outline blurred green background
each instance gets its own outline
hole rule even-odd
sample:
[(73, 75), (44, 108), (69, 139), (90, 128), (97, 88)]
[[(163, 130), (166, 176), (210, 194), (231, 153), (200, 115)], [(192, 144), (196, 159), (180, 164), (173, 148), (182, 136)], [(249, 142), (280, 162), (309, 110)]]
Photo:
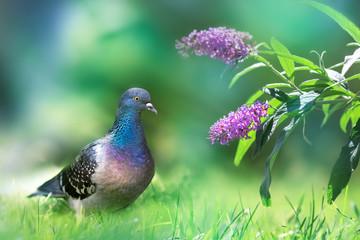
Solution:
[[(112, 125), (120, 95), (129, 87), (141, 87), (147, 89), (159, 114), (143, 113), (144, 125), (149, 145), (155, 159), (157, 176), (177, 182), (187, 178), (191, 182), (197, 179), (217, 178), (217, 174), (229, 176), (230, 181), (240, 181), (240, 177), (251, 179), (260, 184), (264, 170), (265, 160), (272, 147), (271, 142), (260, 156), (253, 160), (248, 153), (240, 168), (235, 168), (232, 162), (237, 143), (227, 146), (212, 145), (206, 138), (209, 128), (216, 120), (243, 104), (250, 95), (266, 83), (273, 82), (277, 77), (264, 68), (245, 76), (229, 91), (228, 86), (237, 69), (228, 70), (221, 79), (226, 64), (204, 57), (184, 58), (178, 54), (174, 46), (175, 41), (195, 29), (224, 26), (250, 32), (257, 42), (269, 41), (271, 37), (277, 38), (294, 54), (317, 60), (317, 56), (309, 51), (326, 51), (325, 64), (329, 66), (343, 60), (354, 49), (344, 46), (353, 40), (331, 19), (319, 11), (297, 1), (281, 0), (270, 1), (262, 0), (217, 0), (213, 1), (199, 0), (157, 0), (49, 1), (1, 0), (0, 6), (0, 176), (3, 186), (14, 179), (31, 174), (38, 179), (37, 171), (52, 167), (59, 168), (73, 161), (80, 149), (88, 143), (103, 136)], [(303, 182), (305, 178), (325, 186), (332, 167), (347, 137), (340, 129), (338, 124), (340, 112), (334, 115), (321, 130), (322, 111), (315, 111), (307, 120), (305, 131), (313, 146), (308, 145), (302, 138), (302, 126), (295, 130), (282, 149), (274, 167), (274, 178), (278, 183), (283, 178), (291, 184)], [(338, 1), (321, 1), (344, 14), (356, 24), (360, 26), (359, 1), (342, 0)], [(240, 69), (252, 63), (246, 61), (240, 65)], [(312, 172), (316, 178), (309, 177)], [(353, 178), (360, 177), (357, 172)]]

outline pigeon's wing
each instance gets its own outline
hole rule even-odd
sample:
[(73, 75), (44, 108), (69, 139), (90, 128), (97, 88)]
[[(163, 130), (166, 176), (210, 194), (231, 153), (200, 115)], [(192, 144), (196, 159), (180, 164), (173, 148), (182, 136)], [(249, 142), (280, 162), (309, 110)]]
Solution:
[(80, 153), (77, 157), (75, 162), (71, 165), (63, 170), (59, 174), (59, 179), (61, 188), (64, 193), (69, 196), (76, 199), (82, 199), (86, 198), (95, 193), (96, 189), (96, 185), (91, 178), (94, 173), (97, 166), (97, 158), (99, 155), (99, 151), (103, 148), (103, 143), (99, 140), (86, 146)]

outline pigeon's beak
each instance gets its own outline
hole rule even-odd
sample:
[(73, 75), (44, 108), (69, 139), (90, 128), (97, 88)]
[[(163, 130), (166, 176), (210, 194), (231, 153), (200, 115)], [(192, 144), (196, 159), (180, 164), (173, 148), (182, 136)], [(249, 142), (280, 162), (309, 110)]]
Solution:
[(157, 114), (157, 110), (155, 109), (151, 103), (147, 103), (146, 105), (146, 109), (155, 113), (156, 114)]

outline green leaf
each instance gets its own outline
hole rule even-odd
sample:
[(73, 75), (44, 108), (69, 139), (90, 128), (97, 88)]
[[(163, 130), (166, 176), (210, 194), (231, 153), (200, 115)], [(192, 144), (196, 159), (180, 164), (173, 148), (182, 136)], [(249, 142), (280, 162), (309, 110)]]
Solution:
[(262, 148), (270, 139), (275, 131), (276, 127), (282, 123), (283, 121), (287, 119), (287, 106), (288, 105), (284, 104), (277, 110), (276, 110), (274, 114), (261, 124), (261, 128), (256, 132), (256, 147), (253, 154), (253, 157), (256, 157), (259, 152), (260, 152)]
[(334, 82), (339, 82), (345, 80), (345, 77), (341, 74), (340, 73), (330, 69), (325, 69), (325, 70), (327, 74), (331, 81), (332, 80)]
[[(264, 63), (267, 67), (271, 67), (271, 66), (270, 62), (263, 57), (259, 55), (250, 55), (248, 56), (260, 62)], [(264, 52), (268, 52), (270, 51), (266, 51)]]
[[(271, 206), (271, 197), (269, 189), (271, 182), (271, 175), (270, 170), (282, 145), (285, 141), (291, 132), (298, 123), (302, 119), (311, 111), (315, 102), (319, 95), (318, 93), (314, 92), (309, 92), (292, 99), (285, 103), (276, 111), (274, 115), (274, 119), (271, 127), (273, 128), (275, 121), (275, 116), (279, 117), (280, 120), (282, 116), (297, 114), (293, 117), (290, 123), (280, 132), (279, 136), (276, 141), (274, 148), (272, 152), (269, 156), (266, 161), (265, 171), (265, 175), (262, 183), (260, 187), (260, 193), (263, 205), (266, 206)], [(263, 136), (268, 138), (272, 137), (268, 134), (275, 131), (272, 130)]]
[(248, 150), (252, 144), (255, 140), (255, 133), (254, 131), (250, 131), (248, 135), (248, 136), (252, 138), (246, 140), (244, 139), (240, 139), (238, 145), (237, 149), (235, 154), (234, 163), (235, 166), (239, 166), (241, 162), (241, 161)]
[(345, 46), (349, 47), (354, 46), (356, 47), (360, 47), (360, 44), (355, 42), (351, 42), (352, 43), (349, 43)]
[(350, 114), (348, 109), (346, 109), (340, 119), (340, 127), (342, 131), (346, 133), (346, 128), (350, 119)]
[(256, 131), (256, 137), (255, 141), (256, 143), (256, 147), (253, 154), (253, 157), (257, 157), (255, 156), (260, 152), (262, 148), (268, 140), (269, 140), (273, 133), (273, 129), (275, 129), (278, 122), (276, 118), (275, 121), (275, 126), (274, 123), (274, 115), (272, 115), (265, 121), (261, 123), (261, 128)]
[[(247, 101), (246, 104), (250, 104), (256, 102), (264, 93), (261, 89), (257, 91), (252, 95), (250, 97)], [(291, 86), (290, 84), (282, 83), (272, 83), (264, 86), (264, 88), (279, 88), (284, 87), (291, 88)]]
[(254, 103), (256, 101), (262, 96), (264, 92), (260, 90), (259, 90), (256, 92), (251, 96), (250, 97), (247, 101), (246, 104)]
[[(248, 135), (249, 135), (250, 139), (244, 140), (239, 140), (239, 141), (235, 155), (234, 161), (234, 165), (237, 166), (239, 166), (244, 156), (252, 144), (255, 140), (255, 133), (254, 131), (250, 131)], [(246, 104), (249, 104), (254, 102), (260, 97), (263, 95), (263, 91), (259, 90), (253, 94), (247, 101)]]
[(343, 15), (335, 10), (323, 4), (313, 1), (305, 1), (303, 2), (314, 7), (320, 10), (325, 13), (338, 23), (344, 30), (348, 32), (353, 39), (358, 43), (360, 43), (360, 32), (359, 28)]
[(261, 90), (265, 93), (270, 95), (275, 98), (283, 102), (285, 102), (289, 100), (290, 99), (289, 95), (277, 88), (262, 88)]
[[(305, 66), (301, 66), (299, 67), (295, 67), (294, 69), (294, 73), (298, 71), (310, 71), (311, 69), (309, 67)], [(284, 71), (280, 73), (283, 74), (283, 75), (287, 73)]]
[(275, 98), (274, 98), (270, 100), (269, 99), (268, 104), (272, 107), (268, 109), (268, 115), (270, 116), (275, 113), (278, 109), (277, 108), (282, 104), (284, 103)]
[[(321, 68), (316, 65), (311, 61), (305, 58), (294, 55), (287, 54), (274, 52), (272, 51), (259, 51), (259, 55), (260, 53), (264, 54), (275, 55), (290, 59), (299, 64), (304, 65), (310, 68), (310, 69), (322, 74), (322, 72)], [(258, 56), (257, 54), (256, 56)]]
[(341, 74), (342, 75), (344, 76), (349, 69), (356, 61), (360, 59), (360, 48), (359, 48), (357, 49), (356, 49), (354, 53), (352, 54), (354, 55), (346, 56), (344, 62), (344, 63)]
[[(294, 74), (295, 66), (294, 61), (288, 58), (283, 58), (285, 57), (278, 56), (278, 59), (286, 74), (289, 78), (292, 78), (293, 72)], [(282, 53), (286, 54), (291, 55), (290, 52), (284, 45), (274, 38), (272, 38), (271, 41), (271, 45), (274, 51), (278, 53)]]
[(338, 83), (335, 83), (325, 88), (324, 91), (331, 88), (344, 91), (345, 94), (345, 91), (347, 96), (357, 97), (357, 95), (356, 94), (351, 92), (346, 89), (339, 87), (339, 84), (342, 83), (350, 81), (356, 79), (360, 78), (360, 74), (355, 74), (357, 75), (354, 75)]
[(345, 81), (344, 83), (345, 77), (343, 75), (333, 70), (329, 69), (325, 69), (327, 76), (328, 74), (329, 79), (335, 83), (336, 83), (340, 84), (343, 88), (348, 89), (348, 85)]
[(346, 79), (345, 78), (345, 82), (349, 82), (348, 81), (360, 78), (360, 74), (356, 74), (352, 76)]
[(265, 67), (266, 65), (264, 63), (260, 62), (261, 63), (256, 63), (244, 69), (235, 75), (232, 80), (229, 86), (230, 89), (236, 82), (240, 77), (253, 70), (261, 67)]
[[(240, 140), (235, 154), (234, 163), (235, 166), (239, 166), (244, 156), (252, 144), (255, 140), (255, 133), (254, 131), (250, 131), (248, 135), (251, 137), (250, 139), (246, 140)], [(282, 102), (281, 102), (276, 99), (274, 99), (269, 101), (269, 105), (275, 108), (279, 106)], [(260, 90), (248, 99), (247, 104), (250, 103), (252, 103), (256, 101), (257, 93), (259, 93), (259, 91), (262, 95), (264, 93)], [(269, 115), (272, 114), (273, 108), (271, 108), (267, 110)]]
[(283, 104), (280, 108), (276, 110), (274, 114), (270, 116), (267, 120), (262, 123), (261, 129), (257, 130), (256, 137), (256, 147), (253, 155), (254, 157), (260, 152), (262, 148), (270, 139), (275, 131), (277, 126), (281, 124), (285, 119), (291, 115), (311, 109), (315, 102), (319, 94), (314, 92), (309, 92), (302, 95), (296, 97)]
[[(276, 112), (276, 116), (275, 117), (276, 123), (269, 129), (271, 132), (266, 139), (270, 139), (270, 138), (281, 118), (286, 114), (293, 113), (299, 111), (303, 111), (310, 110), (319, 94), (314, 92), (309, 92), (292, 99), (291, 99), (280, 107)], [(255, 137), (255, 132), (251, 131), (249, 135), (251, 139), (239, 141), (238, 147), (235, 155), (234, 164), (238, 167), (243, 157), (246, 153), (252, 144), (255, 140), (254, 135)], [(275, 101), (269, 101), (270, 106), (275, 107), (279, 106), (282, 103), (276, 99)], [(254, 98), (258, 97), (257, 92), (246, 102), (250, 103), (254, 102)], [(267, 142), (265, 141), (262, 145), (263, 145)], [(284, 120), (282, 118), (281, 122)]]
[(324, 88), (331, 85), (333, 83), (328, 80), (316, 79), (310, 79), (312, 80), (308, 80), (303, 82), (298, 86), (302, 89), (307, 89), (312, 90), (320, 88)]
[(264, 88), (282, 88), (280, 87), (288, 88), (292, 88), (290, 84), (284, 83), (271, 83), (266, 85), (265, 84)]
[(335, 164), (332, 170), (329, 181), (328, 186), (328, 203), (331, 204), (337, 197), (341, 193), (342, 189), (346, 187), (350, 179), (352, 173), (356, 168), (358, 164), (360, 156), (360, 120), (357, 120), (356, 124), (352, 129), (348, 141), (342, 149), (340, 155)]
[[(316, 91), (324, 93), (328, 91), (333, 90), (339, 91), (347, 95), (348, 91), (340, 87), (336, 84), (334, 84), (331, 81), (323, 79), (314, 79), (306, 81), (305, 81), (299, 85), (300, 89), (304, 91)], [(325, 91), (323, 90), (328, 89)]]
[[(323, 104), (322, 106), (324, 114), (324, 118), (322, 122), (320, 127), (322, 128), (326, 123), (332, 114), (339, 109), (344, 106), (345, 103), (339, 103), (335, 104), (332, 108), (330, 108), (330, 104)], [(335, 98), (337, 97), (335, 96), (334, 96)], [(333, 97), (332, 99), (334, 99)], [(330, 101), (330, 98), (329, 99)]]
[(356, 123), (360, 116), (360, 105), (354, 105), (352, 104), (345, 110), (340, 120), (340, 127), (342, 130), (342, 131), (346, 133), (346, 128), (350, 119), (354, 125)]
[(321, 92), (319, 99), (321, 98), (323, 99), (330, 96), (342, 97), (346, 96), (350, 97), (354, 97), (353, 94), (353, 93), (347, 91), (342, 88), (338, 88), (334, 89), (329, 89), (325, 91)]
[(265, 42), (262, 42), (258, 44), (254, 47), (254, 49), (258, 49), (263, 46), (268, 49), (270, 50), (271, 49), (269, 45)]
[(269, 189), (271, 182), (271, 171), (270, 171), (272, 166), (281, 147), (291, 132), (294, 128), (300, 121), (300, 120), (304, 118), (306, 114), (305, 113), (301, 113), (293, 118), (289, 124), (282, 130), (275, 144), (274, 148), (272, 152), (269, 156), (266, 161), (265, 172), (264, 178), (261, 184), (260, 189), (260, 194), (262, 202), (264, 206), (271, 206), (271, 196), (269, 190)]
[(262, 123), (262, 128), (256, 131), (256, 137), (255, 141), (256, 143), (256, 147), (253, 154), (253, 157), (256, 157), (257, 155), (261, 150), (264, 145), (269, 141), (275, 130), (277, 126), (287, 119), (284, 112), (283, 114), (272, 116)]
[(303, 111), (310, 110), (315, 102), (319, 95), (320, 94), (312, 91), (303, 94), (297, 97), (292, 99), (288, 102), (286, 104), (287, 111), (288, 113), (298, 111)]
[(351, 117), (352, 125), (354, 126), (356, 122), (357, 122), (360, 117), (360, 105), (356, 105), (358, 106), (355, 106), (353, 111), (352, 112)]

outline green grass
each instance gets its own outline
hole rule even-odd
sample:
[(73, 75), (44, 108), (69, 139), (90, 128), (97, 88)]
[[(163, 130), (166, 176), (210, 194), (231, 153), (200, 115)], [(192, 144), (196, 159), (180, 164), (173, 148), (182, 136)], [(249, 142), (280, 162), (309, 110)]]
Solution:
[[(84, 216), (78, 216), (70, 210), (65, 201), (56, 199), (36, 198), (29, 199), (18, 189), (18, 193), (0, 194), (0, 239), (150, 239), (292, 239), (360, 239), (360, 233), (359, 212), (356, 205), (350, 201), (359, 201), (356, 196), (348, 196), (346, 215), (340, 212), (335, 205), (327, 205), (322, 193), (316, 193), (312, 192), (313, 187), (303, 195), (300, 187), (289, 189), (285, 185), (273, 186), (274, 198), (273, 207), (267, 209), (261, 205), (255, 181), (251, 179), (239, 177), (238, 182), (234, 182), (223, 173), (214, 178), (214, 174), (191, 181), (187, 177), (166, 183), (157, 176), (153, 183), (133, 205), (119, 212), (97, 212)], [(340, 199), (337, 205), (343, 205)], [(284, 188), (289, 197), (284, 194)]]

